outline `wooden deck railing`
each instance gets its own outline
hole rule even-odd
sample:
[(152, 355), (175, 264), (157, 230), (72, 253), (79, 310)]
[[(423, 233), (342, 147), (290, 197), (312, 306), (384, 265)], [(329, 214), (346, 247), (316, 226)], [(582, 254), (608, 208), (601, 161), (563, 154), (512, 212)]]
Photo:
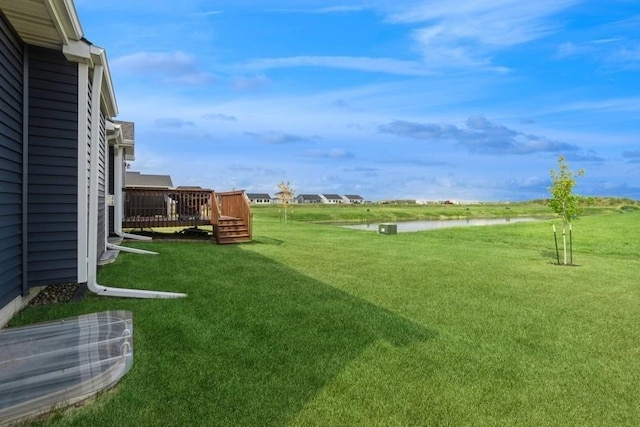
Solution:
[(243, 220), (250, 234), (252, 234), (252, 212), (244, 191), (233, 191), (227, 192), (213, 193), (213, 200), (218, 203), (213, 204), (213, 211), (212, 224), (217, 225), (220, 216), (238, 218)]
[(212, 212), (211, 223), (214, 227), (215, 228), (218, 224), (220, 216), (221, 218), (220, 201), (218, 195), (214, 192), (212, 192), (212, 199), (211, 197), (212, 202), (211, 204), (212, 208)]
[[(126, 188), (124, 192), (124, 205), (123, 228), (130, 228), (191, 227), (205, 225), (213, 225), (216, 240), (220, 241), (218, 234), (221, 228), (226, 228), (232, 219), (239, 219), (243, 222), (250, 240), (252, 233), (252, 212), (244, 191), (235, 191), (218, 193), (205, 189), (178, 189)], [(220, 227), (220, 218), (227, 220), (224, 227)], [(236, 232), (238, 227), (243, 228), (235, 224)]]
[(123, 190), (125, 202), (124, 207), (123, 228), (141, 228), (210, 225), (213, 217), (212, 206), (212, 191), (205, 189), (146, 189), (140, 188), (132, 189), (128, 188)]

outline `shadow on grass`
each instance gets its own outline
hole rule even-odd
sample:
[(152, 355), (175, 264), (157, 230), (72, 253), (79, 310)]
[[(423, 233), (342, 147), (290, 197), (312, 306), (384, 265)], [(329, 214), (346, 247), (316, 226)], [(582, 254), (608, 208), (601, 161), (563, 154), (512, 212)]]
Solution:
[[(365, 350), (381, 340), (393, 346), (403, 346), (432, 339), (437, 333), (405, 318), (304, 275), (261, 255), (236, 247), (221, 248), (194, 244), (189, 262), (180, 273), (181, 277), (191, 277), (187, 300), (163, 302), (164, 310), (137, 314), (136, 332), (143, 335), (136, 348), (136, 361), (127, 387), (123, 387), (117, 400), (127, 401), (130, 419), (150, 413), (168, 425), (284, 425)], [(144, 262), (169, 264), (176, 262), (163, 255), (164, 259), (148, 259)], [(134, 281), (142, 274), (131, 264), (130, 278)], [(170, 275), (163, 278), (169, 281), (184, 280)], [(155, 424), (148, 417), (145, 424)]]
[(540, 255), (544, 258), (548, 258), (550, 264), (561, 266), (566, 266), (578, 267), (581, 265), (573, 263), (563, 264), (563, 253), (558, 254), (554, 251), (548, 250), (541, 250)]
[[(549, 259), (550, 263), (556, 264), (558, 261), (558, 255), (555, 251), (551, 250), (541, 250), (540, 252), (540, 256), (544, 258)], [(560, 257), (563, 254), (559, 254)]]
[(284, 243), (284, 241), (280, 239), (278, 239), (262, 236), (258, 236), (260, 237), (254, 237), (252, 243), (253, 244), (259, 244), (276, 245), (280, 245)]

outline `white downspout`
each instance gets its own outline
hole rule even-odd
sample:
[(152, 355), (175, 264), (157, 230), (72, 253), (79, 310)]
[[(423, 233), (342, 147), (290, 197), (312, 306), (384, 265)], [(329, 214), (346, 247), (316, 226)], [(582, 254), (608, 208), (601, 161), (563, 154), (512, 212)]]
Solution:
[[(113, 144), (114, 150), (114, 213), (114, 233), (119, 236), (125, 238), (131, 238), (135, 240), (151, 240), (151, 237), (142, 236), (138, 236), (122, 232), (122, 210), (123, 204), (122, 199), (122, 176), (123, 148), (117, 142)], [(152, 255), (157, 255), (159, 252), (138, 249), (114, 244), (106, 242), (107, 249), (115, 250), (139, 254)], [(122, 135), (121, 127), (116, 125), (114, 134), (107, 136), (107, 142), (115, 140)]]
[[(114, 230), (115, 234), (121, 237), (134, 240), (148, 241), (153, 239), (150, 237), (137, 235), (123, 232), (122, 228), (123, 216), (124, 199), (122, 191), (123, 184), (122, 180), (123, 172), (122, 166), (124, 161), (124, 147), (116, 143), (115, 147), (115, 153), (114, 172), (115, 176), (114, 195), (114, 203), (115, 207), (114, 212)], [(118, 127), (118, 132), (122, 132), (121, 127)]]
[(97, 165), (100, 140), (101, 86), (104, 69), (102, 64), (96, 64), (94, 68), (91, 104), (91, 131), (90, 174), (88, 230), (88, 258), (87, 285), (89, 290), (101, 296), (106, 296), (140, 298), (180, 298), (188, 296), (183, 293), (129, 289), (105, 287), (97, 283), (97, 248), (98, 226), (98, 170)]

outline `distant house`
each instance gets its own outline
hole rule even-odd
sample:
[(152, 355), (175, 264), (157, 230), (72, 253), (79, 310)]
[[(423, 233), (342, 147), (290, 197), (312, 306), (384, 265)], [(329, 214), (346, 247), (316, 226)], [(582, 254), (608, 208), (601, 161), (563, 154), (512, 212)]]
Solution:
[(270, 204), (272, 203), (272, 199), (270, 195), (266, 193), (246, 193), (247, 198), (251, 204)]
[(317, 194), (301, 194), (296, 197), (296, 199), (297, 203), (304, 204), (318, 204), (323, 203), (323, 199)]
[(142, 174), (139, 172), (131, 172), (127, 171), (125, 178), (125, 188), (147, 188), (168, 189), (173, 188), (172, 178), (168, 175), (162, 175)]
[(335, 194), (321, 194), (320, 196), (322, 200), (323, 203), (334, 204), (340, 204), (344, 203), (344, 202), (343, 198), (339, 195)]
[(364, 204), (365, 202), (364, 198), (359, 195), (345, 195), (344, 194), (343, 199), (346, 203), (355, 204)]
[(142, 174), (139, 172), (131, 172), (127, 171), (125, 175), (125, 217), (127, 218), (160, 216), (167, 217), (175, 212), (175, 204), (165, 192), (161, 192), (156, 190), (167, 190), (173, 188), (173, 184), (170, 176), (165, 175)]
[[(201, 190), (205, 190), (200, 186), (178, 186), (174, 188), (177, 190), (197, 190), (195, 191)], [(172, 186), (171, 188), (173, 188)]]

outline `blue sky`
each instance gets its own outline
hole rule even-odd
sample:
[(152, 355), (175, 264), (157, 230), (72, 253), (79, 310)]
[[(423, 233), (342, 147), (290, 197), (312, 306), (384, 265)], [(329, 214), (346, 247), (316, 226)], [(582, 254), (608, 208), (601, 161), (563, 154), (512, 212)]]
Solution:
[(441, 1), (421, 0), (126, 0), (75, 0), (86, 38), (107, 51), (121, 119), (136, 123), (136, 159), (131, 168), (146, 173), (171, 175), (175, 185), (197, 185), (221, 191), (236, 189), (274, 194), (280, 181), (289, 181), (297, 193), (359, 194), (371, 201), (391, 198), (511, 201), (548, 197), (549, 173), (562, 153), (572, 168), (587, 171), (576, 187), (577, 194), (640, 198), (640, 1), (634, 0)]

